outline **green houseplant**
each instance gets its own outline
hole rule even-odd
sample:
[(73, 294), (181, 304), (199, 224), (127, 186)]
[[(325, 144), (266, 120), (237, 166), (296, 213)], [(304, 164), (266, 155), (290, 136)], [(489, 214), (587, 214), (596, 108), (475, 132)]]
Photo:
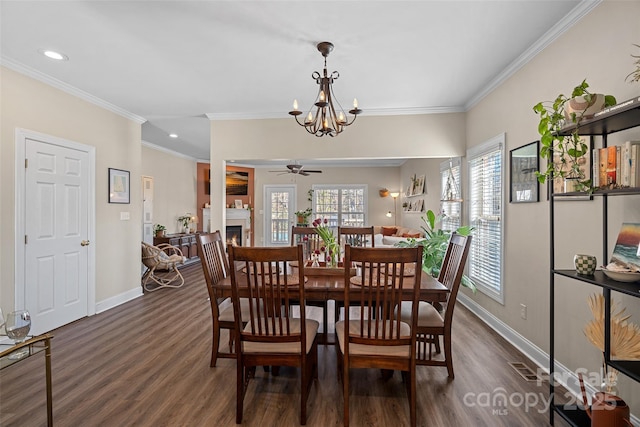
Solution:
[[(536, 172), (539, 183), (543, 183), (548, 179), (553, 179), (559, 177), (576, 179), (578, 182), (577, 191), (585, 191), (591, 187), (591, 181), (587, 180), (580, 166), (579, 160), (588, 153), (589, 147), (579, 135), (580, 125), (584, 119), (589, 117), (585, 115), (586, 109), (574, 111), (568, 108), (573, 99), (580, 99), (582, 103), (591, 106), (596, 102), (597, 94), (592, 94), (588, 89), (589, 85), (584, 79), (581, 84), (575, 87), (570, 96), (559, 94), (554, 101), (543, 101), (536, 104), (533, 108), (534, 112), (540, 116), (540, 120), (538, 124), (538, 132), (541, 136), (540, 143), (540, 157), (547, 160), (546, 171)], [(604, 108), (616, 104), (616, 99), (610, 95), (599, 95), (604, 97)], [(570, 125), (575, 125), (570, 135), (561, 135), (562, 129)], [(556, 155), (559, 161), (553, 162)]]
[(308, 225), (308, 220), (312, 213), (312, 210), (310, 206), (306, 209), (301, 211), (296, 211), (295, 214), (297, 218), (297, 224), (302, 225)]
[(166, 230), (166, 227), (163, 225), (159, 224), (155, 224), (153, 228), (154, 233), (156, 237), (163, 237)]
[[(640, 55), (632, 55), (634, 54), (630, 55), (635, 59), (635, 70), (628, 74), (625, 80), (629, 80), (630, 82), (631, 83), (636, 82), (640, 82)], [(636, 44), (633, 45), (639, 48), (640, 48), (640, 45)]]
[[(410, 247), (423, 246), (423, 271), (428, 274), (434, 277), (438, 277), (451, 235), (451, 231), (448, 230), (436, 229), (436, 225), (442, 220), (443, 216), (435, 214), (432, 210), (428, 210), (421, 218), (425, 225), (420, 227), (424, 232), (426, 237), (418, 239), (414, 238), (409, 238), (405, 241), (398, 242), (395, 246), (402, 247)], [(467, 276), (463, 275), (461, 284), (475, 292), (476, 287), (473, 281)], [(470, 235), (473, 229), (471, 226), (460, 226), (456, 231), (457, 234), (466, 236)]]

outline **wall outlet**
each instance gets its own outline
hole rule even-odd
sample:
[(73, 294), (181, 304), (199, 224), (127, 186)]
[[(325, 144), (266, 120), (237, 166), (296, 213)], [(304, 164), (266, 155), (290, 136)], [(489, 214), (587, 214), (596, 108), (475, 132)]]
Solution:
[(520, 308), (521, 308), (520, 314), (522, 319), (526, 319), (527, 317), (527, 306), (524, 304), (520, 304)]

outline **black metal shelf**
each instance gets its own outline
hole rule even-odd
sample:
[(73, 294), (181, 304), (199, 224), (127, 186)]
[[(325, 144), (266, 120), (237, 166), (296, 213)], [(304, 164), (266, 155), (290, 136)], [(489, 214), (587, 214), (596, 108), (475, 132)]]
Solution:
[(575, 427), (591, 427), (591, 420), (585, 411), (576, 407), (570, 408), (566, 408), (565, 405), (554, 405), (553, 408), (561, 417), (571, 425)]
[(602, 271), (596, 271), (593, 276), (586, 276), (577, 274), (575, 270), (553, 270), (554, 273), (560, 275), (608, 289), (636, 297), (640, 297), (640, 282), (624, 282), (616, 281), (607, 277)]
[[(556, 200), (578, 198), (591, 200), (595, 197), (602, 197), (602, 229), (603, 261), (608, 255), (608, 197), (614, 196), (640, 195), (640, 188), (599, 189), (591, 193), (582, 192), (564, 193), (553, 194), (551, 186), (549, 184), (550, 201), (549, 205), (550, 221), (550, 293), (550, 344), (549, 355), (550, 363), (549, 374), (553, 377), (555, 366), (555, 342), (554, 338), (555, 316), (555, 286), (556, 277), (560, 276), (601, 287), (605, 300), (605, 355), (606, 363), (632, 379), (640, 382), (640, 361), (610, 360), (610, 334), (608, 309), (611, 299), (611, 292), (617, 292), (635, 297), (640, 297), (640, 282), (631, 283), (621, 282), (610, 279), (601, 271), (596, 271), (593, 276), (587, 276), (579, 275), (575, 270), (555, 269), (555, 226), (554, 205)], [(580, 135), (601, 135), (603, 147), (607, 147), (607, 135), (613, 133), (640, 126), (640, 97), (635, 97), (596, 114), (596, 116), (581, 123), (579, 129)], [(555, 403), (555, 386), (550, 383), (551, 405), (550, 422), (553, 426), (554, 413), (558, 414), (572, 426), (591, 426), (591, 421), (585, 411), (575, 407), (566, 407)], [(563, 129), (558, 135), (569, 135), (577, 128), (574, 124)]]
[[(606, 109), (599, 113), (594, 117), (581, 122), (579, 128), (580, 135), (597, 135), (610, 134), (638, 126), (640, 126), (640, 97), (636, 97), (612, 107)], [(563, 136), (570, 135), (576, 128), (576, 124), (572, 124), (562, 129), (558, 134)]]

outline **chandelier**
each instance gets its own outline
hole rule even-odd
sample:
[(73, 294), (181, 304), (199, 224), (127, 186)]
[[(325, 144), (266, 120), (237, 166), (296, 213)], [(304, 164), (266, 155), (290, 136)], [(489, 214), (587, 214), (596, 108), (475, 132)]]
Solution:
[[(339, 78), (339, 73), (335, 70), (329, 76), (327, 72), (326, 58), (333, 49), (334, 45), (329, 42), (321, 42), (316, 45), (318, 50), (324, 56), (324, 67), (322, 76), (317, 70), (313, 72), (312, 77), (320, 87), (315, 102), (308, 112), (303, 123), (297, 117), (303, 113), (299, 110), (297, 100), (294, 100), (293, 110), (288, 113), (295, 117), (297, 123), (305, 128), (307, 132), (318, 137), (328, 135), (332, 137), (342, 132), (346, 126), (351, 125), (362, 111), (358, 107), (357, 99), (354, 99), (353, 108), (347, 112), (354, 116), (349, 120), (344, 110), (334, 95), (333, 90), (333, 82)], [(315, 116), (313, 112), (314, 107), (316, 107)]]

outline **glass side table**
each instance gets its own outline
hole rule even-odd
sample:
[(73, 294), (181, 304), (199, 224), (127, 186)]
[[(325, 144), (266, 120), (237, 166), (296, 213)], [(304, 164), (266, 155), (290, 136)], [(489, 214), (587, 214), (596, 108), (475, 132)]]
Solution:
[[(46, 384), (47, 404), (47, 425), (52, 427), (53, 423), (52, 398), (51, 363), (51, 349), (50, 340), (54, 337), (48, 334), (44, 334), (34, 337), (32, 337), (17, 345), (6, 342), (0, 343), (0, 370), (7, 368), (21, 361), (38, 354), (44, 352)], [(12, 359), (11, 354), (26, 350), (28, 352), (19, 358)], [(6, 335), (0, 335), (1, 338)]]

